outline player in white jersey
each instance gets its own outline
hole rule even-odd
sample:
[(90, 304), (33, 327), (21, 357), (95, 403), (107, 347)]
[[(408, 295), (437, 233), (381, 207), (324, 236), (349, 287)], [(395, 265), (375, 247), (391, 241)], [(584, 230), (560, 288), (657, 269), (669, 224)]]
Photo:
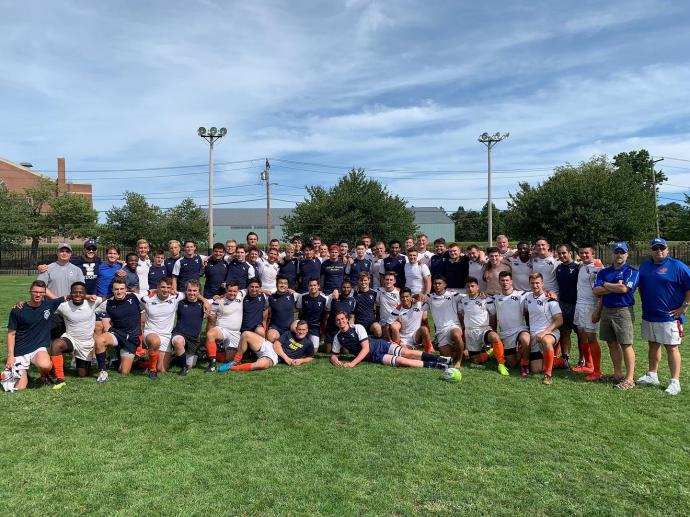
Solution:
[[(529, 318), (530, 330), (532, 341), (531, 366), (533, 371), (538, 371), (538, 362), (542, 362), (544, 374), (543, 384), (552, 385), (552, 372), (554, 365), (554, 348), (560, 337), (558, 329), (563, 324), (563, 319), (558, 301), (546, 295), (544, 291), (544, 280), (542, 274), (534, 271), (530, 276), (530, 283), (533, 291), (524, 297), (524, 309)], [(533, 355), (536, 351), (541, 351), (542, 361)]]
[(584, 244), (577, 248), (582, 264), (578, 272), (577, 287), (577, 297), (575, 309), (574, 320), (581, 349), (581, 357), (577, 366), (572, 370), (576, 372), (590, 374), (594, 373), (594, 365), (592, 349), (597, 347), (599, 356), (601, 355), (600, 348), (597, 337), (602, 306), (601, 298), (594, 294), (593, 287), (598, 272), (603, 268), (603, 264), (595, 257), (593, 246), (588, 244)]
[(479, 281), (480, 291), (484, 292), (486, 289), (486, 283), (484, 280), (483, 276), (485, 260), (482, 256), (482, 253), (477, 245), (470, 245), (467, 249), (467, 255), (469, 260), (468, 265), (468, 276), (471, 276), (475, 278)]
[(444, 276), (438, 275), (432, 280), (433, 291), (429, 296), (424, 297), (423, 310), (430, 311), (434, 321), (436, 340), (442, 356), (451, 356), (457, 369), (461, 366), (464, 349), (463, 337), (458, 316), (458, 305), (460, 294), (447, 290), (447, 284)]
[(139, 286), (140, 292), (145, 292), (149, 290), (148, 281), (148, 275), (151, 265), (151, 261), (149, 257), (150, 245), (146, 239), (141, 239), (137, 241), (137, 258), (138, 256), (136, 271), (139, 281)]
[(511, 266), (512, 278), (512, 285), (514, 289), (526, 292), (531, 291), (529, 280), (529, 276), (532, 272), (531, 251), (529, 243), (524, 241), (520, 241), (517, 246), (517, 256), (510, 255), (506, 258), (506, 262)]
[(427, 248), (429, 241), (428, 236), (424, 234), (417, 235), (416, 247), (418, 255), (417, 259), (419, 263), (429, 266), (431, 258), (434, 254)]
[(390, 326), (394, 320), (392, 316), (393, 311), (400, 305), (400, 293), (399, 288), (395, 287), (396, 274), (393, 272), (386, 272), (383, 279), (384, 285), (377, 289), (378, 295), (376, 301), (377, 306), (379, 306), (380, 322), (384, 338), (390, 340)]
[(560, 263), (550, 252), (550, 245), (547, 239), (539, 237), (535, 243), (535, 256), (531, 258), (533, 272), (537, 272), (541, 274), (543, 279), (543, 289), (557, 294), (559, 290), (556, 278), (556, 269)]
[(408, 261), (404, 264), (405, 283), (405, 287), (408, 287), (414, 295), (422, 293), (427, 294), (431, 292), (431, 275), (427, 264), (418, 262), (418, 254), (417, 250), (411, 248), (407, 252)]
[(232, 281), (226, 285), (226, 293), (224, 297), (213, 302), (209, 319), (209, 325), (213, 328), (207, 328), (206, 337), (206, 347), (209, 364), (205, 373), (216, 372), (216, 359), (219, 342), (225, 353), (225, 357), (235, 352), (239, 345), (243, 312), (244, 292), (240, 290), (238, 282)]
[(433, 353), (433, 346), (428, 325), (428, 312), (422, 308), (422, 303), (415, 300), (410, 289), (406, 287), (401, 290), (401, 305), (392, 312), (392, 317), (395, 319), (391, 325), (391, 341), (410, 348), (414, 348), (419, 344), (423, 345), (425, 352), (429, 353)]
[(499, 282), (501, 286), (501, 293), (493, 296), (496, 313), (499, 335), (504, 345), (504, 351), (507, 367), (513, 368), (520, 364), (522, 376), (529, 376), (530, 333), (528, 327), (525, 323), (523, 305), (524, 291), (515, 290), (512, 277), (514, 273), (507, 271), (499, 273)]
[(279, 252), (274, 248), (272, 248), (268, 251), (266, 259), (257, 259), (257, 274), (261, 281), (263, 290), (270, 291), (271, 293), (275, 293), (277, 289), (276, 282), (280, 267), (279, 260)]
[(380, 278), (385, 272), (383, 262), (386, 255), (385, 252), (385, 245), (382, 241), (378, 241), (373, 249), (372, 265), (371, 269), (372, 283), (372, 288), (377, 289), (381, 287)]
[(464, 332), (465, 349), (470, 361), (475, 364), (485, 363), (491, 355), (486, 352), (487, 346), (491, 349), (497, 361), (497, 368), (499, 373), (504, 376), (508, 376), (509, 372), (505, 365), (504, 346), (499, 335), (493, 330), (496, 326), (496, 311), (492, 297), (481, 297), (478, 280), (473, 277), (468, 277), (465, 286), (467, 294), (461, 295), (458, 305), (459, 320)]
[(94, 354), (94, 348), (95, 312), (102, 299), (93, 295), (86, 295), (86, 286), (84, 282), (79, 281), (72, 284), (70, 290), (70, 300), (61, 303), (55, 312), (64, 319), (66, 331), (58, 338), (54, 339), (51, 343), (49, 351), (56, 377), (53, 389), (59, 389), (65, 386), (64, 365), (63, 353), (72, 352), (75, 358), (79, 377), (85, 377), (89, 375), (89, 371)]

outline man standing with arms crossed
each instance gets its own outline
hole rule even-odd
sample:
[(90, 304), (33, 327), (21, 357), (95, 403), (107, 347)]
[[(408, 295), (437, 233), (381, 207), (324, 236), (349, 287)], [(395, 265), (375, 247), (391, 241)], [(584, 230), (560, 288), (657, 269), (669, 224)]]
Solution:
[(678, 395), (681, 390), (679, 379), (681, 366), (681, 358), (679, 347), (683, 335), (682, 326), (690, 301), (690, 269), (682, 262), (668, 256), (667, 242), (661, 238), (656, 238), (651, 241), (652, 257), (640, 265), (639, 280), (640, 294), (642, 301), (642, 338), (649, 342), (649, 371), (637, 380), (638, 385), (659, 385), (657, 371), (660, 360), (662, 344), (666, 349), (671, 379), (665, 392), (670, 395)]

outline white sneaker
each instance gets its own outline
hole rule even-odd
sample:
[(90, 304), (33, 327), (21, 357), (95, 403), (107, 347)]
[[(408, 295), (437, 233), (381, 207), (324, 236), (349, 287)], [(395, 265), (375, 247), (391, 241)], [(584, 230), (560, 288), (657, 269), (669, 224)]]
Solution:
[(642, 376), (637, 379), (636, 384), (646, 386), (652, 385), (657, 386), (660, 384), (657, 375), (650, 372), (647, 372)]
[(679, 381), (675, 380), (672, 380), (669, 384), (665, 391), (665, 393), (669, 394), (670, 395), (678, 395), (681, 391), (681, 387)]
[(100, 371), (99, 375), (97, 379), (97, 383), (100, 384), (104, 384), (108, 379), (108, 372), (106, 371)]

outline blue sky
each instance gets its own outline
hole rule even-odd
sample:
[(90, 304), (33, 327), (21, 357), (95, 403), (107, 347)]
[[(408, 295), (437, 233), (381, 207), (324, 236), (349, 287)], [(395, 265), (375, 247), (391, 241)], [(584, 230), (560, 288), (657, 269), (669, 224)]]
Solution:
[(641, 148), (667, 158), (660, 166), (670, 178), (660, 201), (666, 202), (690, 191), (690, 161), (672, 160), (667, 157), (690, 160), (690, 31), (690, 5), (683, 2), (499, 2), (415, 1), (411, 0), (281, 1), (54, 2), (39, 0), (31, 3), (5, 2), (0, 9), (0, 60), (4, 73), (0, 88), (0, 156), (15, 162), (27, 161), (54, 177), (57, 155), (66, 157), (68, 180), (93, 182), (96, 208), (102, 211), (119, 204), (123, 190), (139, 191), (164, 208), (175, 204), (187, 192), (200, 204), (206, 203), (208, 146), (196, 134), (197, 126), (226, 126), (230, 134), (217, 144), (216, 207), (263, 206), (263, 187), (256, 182), (266, 157), (270, 158), (275, 206), (292, 206), (303, 198), (305, 185), (333, 185), (350, 166), (362, 167), (413, 205), (478, 208), (486, 201), (486, 150), (476, 139), (481, 132), (510, 131), (510, 138), (493, 149), (495, 205), (505, 207), (507, 193), (516, 191), (518, 181), (542, 182), (555, 166)]

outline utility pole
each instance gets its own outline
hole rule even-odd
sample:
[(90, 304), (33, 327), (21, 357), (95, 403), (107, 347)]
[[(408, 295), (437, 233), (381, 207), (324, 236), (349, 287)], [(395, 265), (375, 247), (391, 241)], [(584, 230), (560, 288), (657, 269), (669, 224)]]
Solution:
[(655, 217), (656, 237), (660, 237), (659, 217), (658, 208), (658, 200), (656, 187), (656, 183), (655, 164), (664, 160), (664, 158), (662, 157), (656, 160), (652, 159), (651, 162), (652, 176), (652, 180), (654, 199)]
[(214, 243), (213, 199), (214, 177), (214, 146), (215, 142), (227, 134), (227, 129), (223, 126), (219, 131), (216, 127), (212, 127), (208, 130), (204, 127), (198, 127), (198, 135), (209, 143), (209, 176), (208, 199), (208, 249), (211, 250)]
[(488, 174), (487, 190), (488, 228), (488, 246), (491, 247), (493, 242), (492, 221), (493, 212), (492, 193), (492, 173), (491, 150), (497, 143), (509, 137), (509, 133), (502, 134), (497, 131), (493, 136), (485, 132), (479, 136), (478, 141), (487, 147), (487, 162)]
[(264, 171), (262, 171), (261, 176), (261, 180), (266, 182), (266, 210), (267, 232), (267, 247), (271, 240), (271, 224), (270, 193), (270, 164), (267, 158), (266, 158)]

